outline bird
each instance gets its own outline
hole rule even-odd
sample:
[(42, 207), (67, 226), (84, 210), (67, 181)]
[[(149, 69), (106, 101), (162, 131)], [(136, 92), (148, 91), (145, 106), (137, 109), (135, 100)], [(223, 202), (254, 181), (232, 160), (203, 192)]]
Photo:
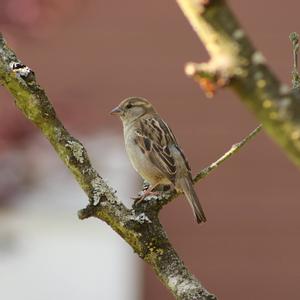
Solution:
[(177, 142), (177, 141), (169, 126), (163, 120), (156, 111), (152, 104), (146, 99), (142, 97), (130, 97), (125, 99), (116, 107), (111, 112), (111, 114), (119, 116), (122, 122), (126, 152), (133, 167), (140, 176), (150, 185), (144, 193), (142, 200), (149, 195), (157, 195), (156, 187), (168, 185), (171, 186), (178, 192), (183, 192), (191, 207), (197, 223), (206, 222), (205, 215), (193, 186), (191, 171), (189, 164)]

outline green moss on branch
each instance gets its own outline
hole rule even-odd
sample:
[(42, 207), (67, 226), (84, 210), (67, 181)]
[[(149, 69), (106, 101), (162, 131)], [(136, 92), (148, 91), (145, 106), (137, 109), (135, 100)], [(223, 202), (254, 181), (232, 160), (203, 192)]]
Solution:
[[(37, 83), (33, 72), (19, 61), (13, 52), (8, 48), (4, 39), (0, 33), (0, 79), (2, 83), (11, 93), (14, 97), (16, 106), (23, 112), (25, 116), (35, 124), (49, 141), (89, 198), (89, 205), (78, 213), (80, 219), (94, 217), (104, 221), (123, 238), (142, 259), (151, 265), (153, 269), (162, 282), (173, 294), (177, 300), (213, 300), (217, 298), (207, 291), (185, 266), (170, 243), (165, 232), (158, 219), (158, 213), (163, 206), (180, 194), (173, 192), (166, 192), (155, 200), (145, 201), (132, 209), (127, 209), (116, 197), (114, 189), (107, 184), (91, 165), (88, 155), (83, 145), (68, 132), (57, 117), (54, 109), (43, 90)], [(194, 182), (201, 180), (246, 144), (261, 129), (258, 127), (239, 143), (235, 145), (219, 159), (203, 170), (194, 178)]]
[[(283, 148), (286, 153), (296, 165), (300, 166), (300, 98), (299, 89), (290, 91), (280, 82), (267, 66), (262, 54), (254, 48), (225, 1), (221, 0), (204, 0), (200, 1), (188, 0), (177, 0), (178, 4), (196, 32), (198, 36), (206, 47), (211, 57), (210, 61), (206, 64), (205, 69), (209, 69), (211, 74), (230, 80), (227, 84), (239, 95), (241, 99), (255, 114), (257, 118), (263, 125), (268, 134)], [(195, 72), (187, 74), (197, 79), (201, 74), (200, 69), (199, 73)]]
[(79, 212), (80, 219), (95, 217), (104, 221), (124, 239), (140, 257), (150, 264), (164, 285), (172, 292), (176, 299), (183, 300), (200, 300), (217, 299), (214, 295), (208, 292), (194, 276), (187, 269), (168, 240), (157, 216), (158, 210), (153, 206), (144, 211), (138, 211), (127, 209), (117, 198), (114, 191), (102, 178), (91, 165), (88, 155), (83, 145), (68, 132), (57, 117), (55, 112), (44, 91), (37, 83), (33, 72), (19, 61), (13, 52), (8, 48), (4, 39), (0, 33), (0, 81), (14, 97), (16, 106), (22, 111), (24, 115), (36, 125), (53, 146), (59, 156), (68, 168), (87, 195), (90, 203), (87, 207)]

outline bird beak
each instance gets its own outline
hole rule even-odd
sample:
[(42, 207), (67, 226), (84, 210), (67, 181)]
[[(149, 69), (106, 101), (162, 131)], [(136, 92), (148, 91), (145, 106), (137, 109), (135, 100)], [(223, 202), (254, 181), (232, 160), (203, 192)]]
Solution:
[(122, 114), (123, 110), (118, 106), (114, 108), (110, 113), (112, 115), (118, 115)]

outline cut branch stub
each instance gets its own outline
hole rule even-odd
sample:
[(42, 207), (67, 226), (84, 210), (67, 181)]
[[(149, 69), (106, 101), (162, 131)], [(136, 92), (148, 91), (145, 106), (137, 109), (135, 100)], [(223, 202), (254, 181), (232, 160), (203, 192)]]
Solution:
[(299, 37), (298, 33), (294, 32), (292, 32), (289, 36), (291, 43), (292, 41), (293, 53), (293, 62), (292, 81), (292, 88), (298, 90), (300, 89), (300, 75), (298, 71), (298, 61), (299, 43)]
[(213, 97), (218, 89), (224, 87), (229, 84), (229, 82), (232, 76), (226, 72), (224, 72), (220, 69), (215, 69), (215, 65), (208, 63), (199, 64), (191, 62), (186, 64), (185, 68), (185, 72), (187, 76), (192, 77), (202, 88), (208, 98)]
[[(263, 124), (267, 133), (283, 148), (285, 152), (296, 165), (300, 166), (300, 89), (295, 87), (292, 91), (279, 81), (267, 66), (265, 59), (260, 51), (255, 50), (247, 36), (228, 6), (226, 1), (220, 0), (211, 0), (204, 6), (202, 1), (188, 0), (177, 0), (177, 2), (198, 36), (205, 46), (210, 56), (210, 61), (206, 64), (187, 67), (187, 72), (203, 84), (210, 97), (220, 85), (216, 84), (219, 78), (226, 78), (225, 85), (233, 89), (255, 114), (259, 122)], [(293, 85), (297, 86), (298, 74), (295, 70), (293, 74), (295, 79)]]
[[(223, 1), (219, 0), (195, 1), (190, 0), (177, 0), (177, 1), (183, 12), (190, 22), (197, 35), (201, 38), (206, 46), (211, 58), (208, 63), (195, 64), (197, 63), (188, 63), (185, 68), (185, 72), (199, 83), (208, 97), (213, 96), (217, 89), (226, 86), (230, 83), (231, 79), (242, 74), (246, 75), (245, 69), (249, 63), (242, 54), (243, 50), (253, 51), (251, 45), (247, 43), (246, 47), (241, 47), (240, 44), (246, 42), (244, 31), (240, 29), (235, 19), (230, 18), (230, 11), (225, 5), (220, 9)], [(220, 19), (226, 20), (225, 28), (219, 25), (217, 20)], [(207, 22), (207, 17), (212, 22)]]

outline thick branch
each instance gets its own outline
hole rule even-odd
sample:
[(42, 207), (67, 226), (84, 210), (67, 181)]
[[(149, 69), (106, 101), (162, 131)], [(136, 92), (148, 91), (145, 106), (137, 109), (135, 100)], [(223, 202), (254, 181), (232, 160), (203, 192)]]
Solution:
[[(4, 39), (0, 33), (0, 81), (11, 93), (14, 97), (16, 106), (23, 112), (25, 116), (35, 124), (49, 141), (89, 198), (90, 204), (84, 209), (79, 212), (79, 218), (84, 219), (92, 216), (104, 221), (126, 241), (140, 257), (150, 264), (164, 285), (172, 292), (176, 299), (185, 300), (198, 300), (217, 299), (214, 295), (208, 292), (194, 276), (187, 269), (168, 240), (167, 236), (159, 221), (158, 216), (159, 208), (179, 194), (173, 193), (166, 193), (157, 201), (146, 201), (133, 209), (127, 209), (117, 198), (114, 191), (101, 177), (92, 166), (85, 149), (82, 144), (67, 131), (57, 117), (55, 112), (45, 93), (37, 83), (33, 72), (19, 61), (13, 52), (8, 48)], [(195, 181), (202, 179), (239, 149), (258, 132), (259, 127), (241, 142), (237, 144), (228, 152), (217, 161), (202, 171), (196, 176)]]
[(127, 209), (117, 198), (114, 191), (101, 177), (92, 166), (85, 149), (79, 141), (71, 136), (58, 119), (54, 110), (45, 93), (37, 83), (33, 72), (19, 61), (13, 52), (8, 48), (4, 39), (0, 33), (0, 81), (11, 93), (14, 97), (16, 106), (23, 112), (26, 117), (36, 125), (50, 142), (62, 160), (69, 169), (89, 198), (90, 204), (78, 213), (81, 219), (93, 216), (104, 221), (116, 231), (133, 249), (139, 256), (152, 266), (157, 275), (165, 286), (173, 293), (176, 299), (184, 300), (197, 299), (201, 300), (216, 299), (214, 295), (208, 292), (201, 284), (189, 271), (185, 266), (170, 243), (158, 219), (157, 210), (139, 211)]
[(300, 89), (300, 75), (298, 71), (298, 61), (299, 43), (299, 36), (296, 32), (292, 32), (289, 37), (292, 43), (293, 51), (293, 62), (292, 81), (292, 88), (295, 89)]
[(295, 90), (290, 91), (283, 85), (278, 80), (266, 65), (265, 60), (260, 52), (256, 51), (224, 0), (177, 0), (177, 2), (199, 37), (206, 47), (212, 59), (207, 64), (188, 64), (186, 68), (187, 74), (195, 78), (204, 88), (208, 95), (211, 95), (219, 86), (228, 85), (234, 89), (240, 96), (243, 101), (252, 109), (259, 120), (270, 135), (285, 151), (292, 160), (299, 166), (300, 164), (300, 97), (299, 90)]

